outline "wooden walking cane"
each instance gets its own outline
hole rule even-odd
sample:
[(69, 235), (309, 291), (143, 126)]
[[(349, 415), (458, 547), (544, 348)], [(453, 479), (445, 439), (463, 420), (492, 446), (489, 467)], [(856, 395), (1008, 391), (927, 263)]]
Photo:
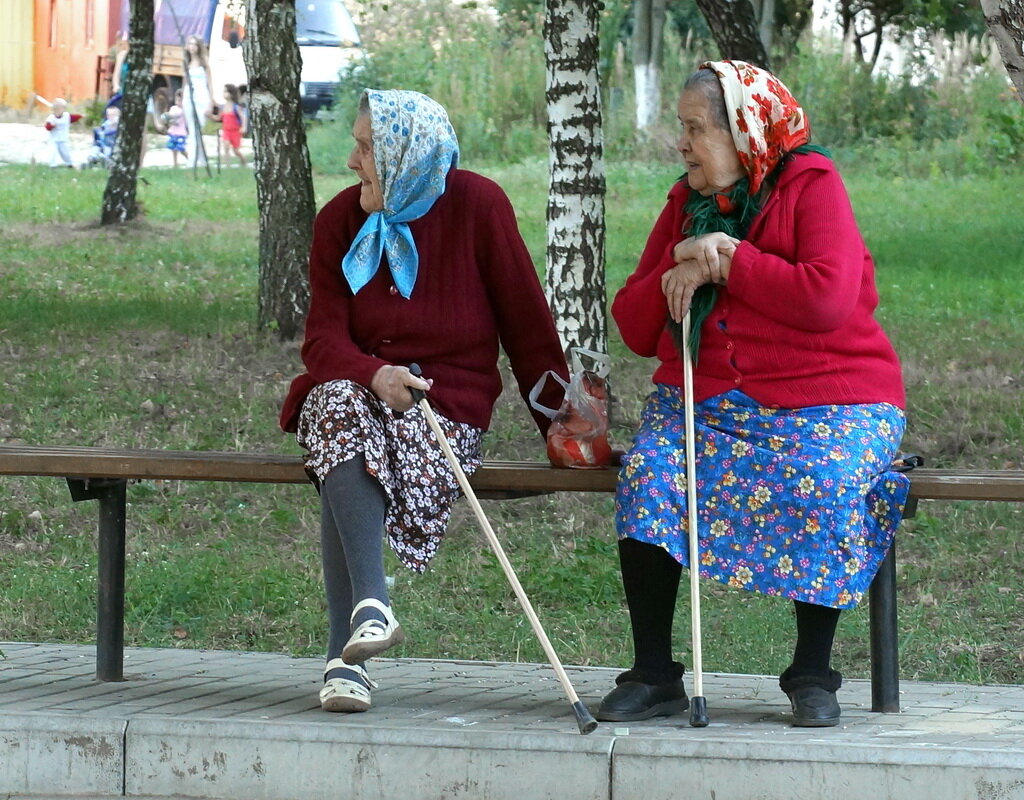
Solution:
[(689, 310), (683, 318), (681, 343), (684, 379), (685, 453), (686, 467), (687, 509), (691, 613), (691, 626), (693, 661), (693, 695), (691, 699), (690, 722), (691, 727), (706, 727), (709, 723), (706, 700), (703, 694), (702, 636), (699, 585), (699, 543), (697, 527), (697, 485), (695, 459), (695, 420), (692, 361), (689, 338), (691, 320)]
[[(410, 391), (438, 441), (469, 503), (521, 605), (561, 685), (572, 705), (580, 733), (585, 735), (594, 731), (598, 724), (576, 693), (517, 576), (487, 518), (457, 458), (441, 428), (427, 400), (424, 392), (410, 387)], [(409, 368), (413, 375), (421, 378), (422, 374), (418, 365), (412, 364)]]

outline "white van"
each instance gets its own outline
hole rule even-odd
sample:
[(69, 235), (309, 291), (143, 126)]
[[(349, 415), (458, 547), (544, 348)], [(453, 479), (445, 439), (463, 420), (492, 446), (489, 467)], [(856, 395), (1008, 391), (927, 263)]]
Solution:
[[(299, 89), (304, 112), (309, 115), (333, 104), (342, 71), (350, 68), (362, 58), (361, 44), (356, 28), (342, 0), (295, 0), (297, 37), (302, 63)], [(225, 83), (232, 83), (241, 86), (248, 83), (241, 51), (241, 40), (244, 36), (245, 4), (222, 0), (217, 4), (209, 38), (211, 70), (215, 84), (215, 101)]]

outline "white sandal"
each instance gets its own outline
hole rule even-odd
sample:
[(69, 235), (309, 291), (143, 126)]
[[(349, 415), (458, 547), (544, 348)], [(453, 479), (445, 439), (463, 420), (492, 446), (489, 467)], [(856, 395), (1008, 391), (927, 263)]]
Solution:
[(348, 663), (359, 664), (383, 652), (404, 640), (405, 636), (390, 607), (375, 598), (366, 598), (356, 605), (352, 613), (352, 621), (362, 608), (373, 607), (380, 611), (385, 618), (383, 622), (377, 619), (371, 619), (364, 622), (355, 629), (342, 652), (342, 658)]
[(340, 668), (350, 670), (358, 675), (362, 682), (345, 678), (334, 678), (327, 680), (318, 694), (323, 711), (336, 712), (366, 712), (371, 706), (370, 688), (377, 688), (377, 684), (371, 680), (363, 667), (346, 663), (343, 658), (335, 658), (328, 662), (325, 669), (325, 677), (332, 670)]

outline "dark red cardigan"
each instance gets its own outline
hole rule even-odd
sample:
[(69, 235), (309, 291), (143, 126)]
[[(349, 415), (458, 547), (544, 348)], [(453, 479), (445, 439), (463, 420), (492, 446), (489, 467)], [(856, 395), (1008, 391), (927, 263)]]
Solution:
[[(818, 154), (794, 156), (734, 255), (727, 286), (720, 288), (718, 301), (701, 330), (701, 347), (693, 385), (697, 402), (737, 388), (764, 405), (791, 408), (826, 404), (891, 403), (902, 408), (906, 401), (898, 358), (873, 313), (878, 303), (872, 258), (862, 239), (843, 182), (830, 160)], [(660, 359), (652, 381), (682, 387), (682, 360), (666, 330), (666, 302), (660, 284), (661, 275), (673, 266), (672, 248), (682, 238), (683, 212), (689, 193), (686, 185), (678, 182), (669, 193), (668, 202), (651, 233), (638, 267), (615, 297), (612, 312), (626, 344), (637, 354)]]
[[(281, 412), (280, 424), (285, 431), (295, 431), (302, 405), (312, 386), (337, 379), (350, 379), (367, 387), (381, 365), (419, 363), (425, 377), (435, 380), (429, 396), (433, 406), (447, 418), (486, 429), (502, 385), (497, 366), (499, 340), (508, 357), (524, 399), (540, 375), (549, 369), (568, 377), (562, 348), (532, 261), (521, 237), (510, 202), (497, 183), (467, 170), (452, 170), (444, 193), (425, 216), (409, 224), (420, 256), (418, 278), (410, 299), (404, 299), (394, 290), (386, 259), (372, 280), (353, 297), (339, 265), (367, 216), (359, 206), (359, 185), (343, 190), (320, 211), (315, 222), (310, 261), (311, 302), (301, 356), (307, 371), (294, 380)], [(551, 380), (541, 401), (557, 409), (563, 391)], [(540, 432), (547, 431), (548, 418), (533, 412)]]

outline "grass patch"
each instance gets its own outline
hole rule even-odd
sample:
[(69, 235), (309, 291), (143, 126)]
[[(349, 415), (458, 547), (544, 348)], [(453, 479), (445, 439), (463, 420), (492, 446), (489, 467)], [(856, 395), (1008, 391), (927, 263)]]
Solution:
[[(146, 220), (114, 231), (96, 228), (103, 185), (101, 173), (68, 174), (39, 168), (5, 167), (0, 172), (0, 350), (0, 441), (76, 445), (298, 452), (293, 440), (276, 429), (278, 406), (299, 364), (297, 344), (259, 339), (254, 333), (258, 263), (255, 195), (251, 173), (232, 169), (213, 180), (194, 181), (187, 172), (148, 171), (140, 192)], [(890, 180), (846, 168), (854, 207), (877, 262), (881, 317), (903, 358), (911, 404), (905, 449), (923, 452), (935, 466), (1021, 468), (1024, 299), (1019, 288), (1024, 246), (1018, 230), (1024, 199), (1022, 173), (970, 179)], [(126, 643), (133, 645), (236, 648), (316, 655), (327, 640), (318, 551), (318, 508), (312, 488), (146, 481), (129, 487)], [(918, 518), (903, 525), (900, 536), (901, 652), (904, 676), (933, 680), (1012, 682), (1019, 679), (1024, 650), (1018, 624), (1024, 605), (1018, 576), (1024, 564), (1018, 537), (1024, 511), (1006, 504), (924, 503)], [(628, 623), (617, 572), (611, 498), (566, 496), (484, 503), (560, 655), (568, 663), (626, 665), (630, 658)], [(94, 641), (96, 551), (94, 504), (74, 505), (60, 480), (7, 478), (0, 499), (0, 640)], [(396, 576), (395, 603), (411, 637), (397, 652), (405, 656), (541, 661), (545, 660), (467, 506), (459, 504), (444, 547), (426, 576), (412, 577), (388, 554), (388, 570)], [(705, 664), (711, 670), (774, 674), (789, 662), (793, 626), (790, 604), (704, 583)], [(607, 288), (612, 295), (632, 268), (679, 166), (611, 163), (608, 178)], [(535, 263), (544, 264), (545, 162), (528, 159), (517, 165), (481, 169), (509, 191)], [(613, 331), (616, 441), (627, 444), (649, 385), (652, 364), (629, 355)], [(514, 390), (502, 397), (484, 447), (491, 458), (542, 458), (541, 443)], [(867, 607), (843, 616), (836, 663), (849, 676), (868, 676)], [(315, 176), (319, 204), (350, 182), (344, 175)], [(687, 662), (687, 598), (680, 597), (676, 643)]]

